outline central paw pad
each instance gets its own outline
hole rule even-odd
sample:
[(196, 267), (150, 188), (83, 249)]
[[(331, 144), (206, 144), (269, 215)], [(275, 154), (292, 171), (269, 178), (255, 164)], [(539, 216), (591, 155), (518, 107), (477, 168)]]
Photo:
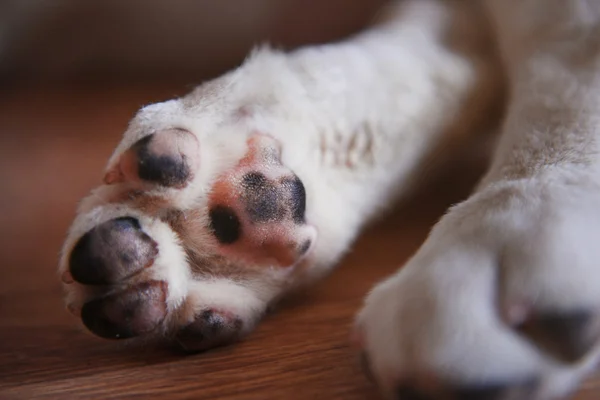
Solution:
[(316, 237), (316, 229), (305, 222), (306, 193), (302, 181), (291, 171), (283, 166), (279, 158), (280, 152), (275, 141), (265, 135), (256, 135), (249, 139), (248, 153), (235, 168), (219, 177), (210, 196), (209, 205), (210, 226), (224, 254), (255, 263), (272, 263), (284, 267), (297, 263), (309, 250)]

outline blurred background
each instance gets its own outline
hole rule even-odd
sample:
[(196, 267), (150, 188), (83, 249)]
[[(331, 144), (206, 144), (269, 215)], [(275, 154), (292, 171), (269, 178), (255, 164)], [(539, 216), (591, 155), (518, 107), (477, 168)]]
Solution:
[(0, 0), (0, 83), (4, 85), (92, 82), (146, 83), (159, 81), (195, 82), (217, 75), (239, 63), (254, 44), (268, 42), (277, 47), (288, 49), (307, 44), (321, 43), (342, 38), (360, 29), (370, 22), (385, 0)]

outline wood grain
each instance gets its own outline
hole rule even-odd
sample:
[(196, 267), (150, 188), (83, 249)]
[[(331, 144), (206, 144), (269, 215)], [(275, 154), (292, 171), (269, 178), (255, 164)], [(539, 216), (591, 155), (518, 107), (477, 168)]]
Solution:
[[(0, 101), (0, 254), (2, 262), (0, 280), (0, 399), (107, 399), (111, 398), (230, 399), (378, 399), (375, 390), (363, 375), (354, 352), (348, 341), (349, 327), (363, 297), (373, 284), (392, 272), (410, 256), (448, 205), (466, 196), (482, 166), (454, 165), (445, 176), (384, 221), (368, 229), (336, 271), (313, 290), (283, 305), (279, 311), (268, 317), (253, 335), (238, 345), (192, 356), (182, 356), (161, 348), (135, 348), (95, 338), (82, 331), (64, 309), (55, 271), (59, 249), (79, 198), (100, 181), (104, 165), (133, 112), (143, 104), (167, 98), (187, 90), (183, 87), (144, 88), (5, 91)], [(591, 379), (580, 391), (576, 400), (600, 398), (599, 382)]]

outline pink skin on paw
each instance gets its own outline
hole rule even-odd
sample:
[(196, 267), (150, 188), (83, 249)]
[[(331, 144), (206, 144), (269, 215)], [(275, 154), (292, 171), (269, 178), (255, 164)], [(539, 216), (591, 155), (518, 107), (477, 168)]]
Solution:
[[(258, 134), (248, 138), (248, 152), (235, 168), (219, 177), (215, 183), (209, 197), (209, 209), (227, 213), (239, 232), (233, 233), (221, 238), (219, 249), (223, 255), (257, 265), (274, 265), (282, 267), (292, 266), (299, 262), (309, 251), (316, 239), (316, 229), (304, 222), (304, 188), (293, 172), (283, 166), (279, 159), (279, 149), (276, 141), (268, 136)], [(301, 218), (294, 214), (294, 207), (300, 208), (296, 214), (302, 213)]]

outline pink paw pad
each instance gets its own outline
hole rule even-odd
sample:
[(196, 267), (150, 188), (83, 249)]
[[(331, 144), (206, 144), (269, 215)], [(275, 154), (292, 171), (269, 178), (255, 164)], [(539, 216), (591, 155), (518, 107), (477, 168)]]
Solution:
[(306, 195), (303, 183), (292, 171), (283, 166), (280, 160), (280, 150), (275, 140), (265, 135), (254, 135), (248, 141), (248, 152), (235, 168), (219, 177), (214, 185), (209, 198), (209, 212), (211, 228), (220, 246), (223, 255), (262, 265), (266, 264), (287, 267), (296, 264), (310, 249), (316, 238), (316, 229), (305, 222)]

